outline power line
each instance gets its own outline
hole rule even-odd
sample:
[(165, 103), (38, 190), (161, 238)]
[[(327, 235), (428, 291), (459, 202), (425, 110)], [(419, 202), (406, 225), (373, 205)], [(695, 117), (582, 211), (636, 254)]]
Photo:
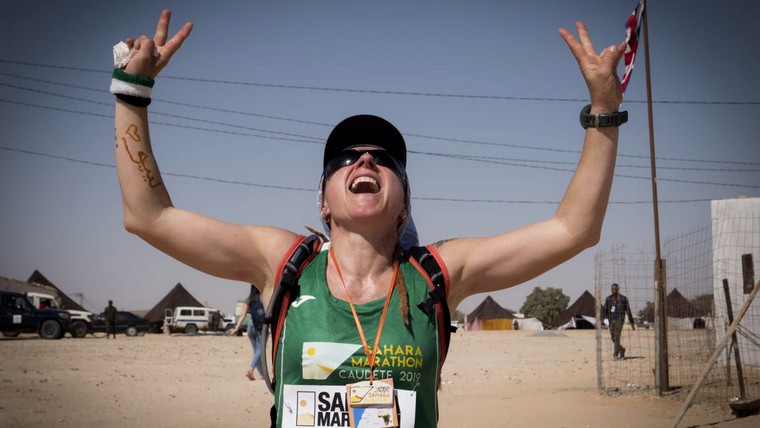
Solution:
[[(285, 141), (298, 142), (312, 144), (323, 144), (320, 142), (280, 137), (239, 132), (217, 129), (207, 128), (189, 125), (182, 125), (157, 121), (151, 121), (151, 124), (187, 129), (241, 136), (252, 137), (267, 139), (273, 139)], [(83, 115), (113, 119), (113, 115), (94, 113), (41, 105), (10, 100), (0, 99), (1, 102), (43, 109)]]
[[(169, 172), (161, 171), (162, 175), (186, 178), (230, 184), (234, 184), (255, 187), (284, 190), (316, 192), (316, 188), (305, 188), (286, 186), (272, 185), (230, 180), (187, 174)], [(105, 167), (114, 169), (117, 167), (113, 164), (91, 161), (58, 155), (54, 155), (42, 152), (13, 148), (0, 145), (0, 149), (8, 151), (60, 160), (100, 167)]]
[[(159, 125), (221, 133), (233, 135), (248, 136), (259, 138), (280, 140), (313, 144), (322, 144), (321, 142), (308, 140), (299, 140), (283, 137), (269, 136), (214, 129), (188, 125), (181, 125), (157, 121), (150, 122), (155, 125)], [(573, 169), (558, 168), (514, 163), (483, 159), (475, 159), (460, 155), (434, 154), (436, 156), (442, 156), (457, 159), (471, 160), (480, 162), (504, 165), (548, 170), (573, 173)], [(1, 99), (1, 102), (39, 108), (91, 116), (112, 118), (112, 115), (108, 115), (78, 111), (74, 110)], [(760, 188), (760, 185), (750, 185), (727, 183), (721, 183), (702, 181), (682, 180), (659, 177), (658, 181), (665, 181), (689, 184), (709, 185), (731, 187), (754, 188)], [(615, 177), (649, 180), (650, 177), (615, 174)], [(416, 153), (413, 150), (409, 153)]]
[[(162, 175), (208, 181), (221, 183), (282, 190), (296, 191), (315, 192), (315, 188), (306, 188), (287, 186), (270, 185), (240, 181), (219, 179), (211, 177), (162, 171)], [(483, 203), (514, 204), (533, 204), (537, 205), (544, 204), (555, 205), (560, 202), (554, 201), (537, 201), (515, 200), (481, 199), (446, 198), (428, 197), (414, 197), (413, 195), (412, 200), (452, 202)], [(0, 150), (4, 150), (24, 154), (49, 158), (94, 166), (116, 169), (116, 165), (85, 160), (69, 157), (22, 149), (0, 146)], [(685, 203), (708, 202), (712, 199), (690, 199), (688, 200), (674, 200), (658, 201), (658, 203)], [(610, 201), (609, 204), (620, 205), (651, 204), (651, 201)]]
[[(160, 112), (152, 111), (151, 115), (165, 116), (179, 119), (250, 130), (296, 137), (300, 137), (301, 139), (282, 138), (284, 140), (298, 142), (312, 142), (321, 144), (321, 138), (304, 135), (275, 131), (235, 124)], [(409, 150), (407, 153), (446, 157), (456, 159), (487, 162), (492, 161), (501, 161), (535, 163), (567, 165), (576, 165), (576, 162), (518, 159), (491, 156), (461, 155)], [(0, 83), (1, 86), (79, 101), (111, 107), (112, 103), (101, 102), (47, 91), (8, 84)], [(756, 169), (741, 169), (695, 168), (660, 166), (660, 170), (675, 170), (709, 172), (760, 172)], [(650, 168), (645, 165), (617, 165), (618, 168)], [(493, 162), (511, 166), (534, 167), (529, 165), (501, 162)], [(560, 171), (574, 171), (565, 169), (556, 169)]]
[[(408, 136), (452, 142), (484, 145), (508, 147), (523, 149), (538, 150), (562, 153), (581, 154), (580, 150), (548, 148), (533, 146), (521, 145), (506, 143), (483, 142), (483, 141), (460, 139), (404, 133)], [(682, 162), (703, 163), (731, 164), (760, 166), (760, 163), (755, 162), (735, 161), (711, 160), (687, 158), (678, 158), (658, 156), (657, 160), (665, 160)], [(649, 161), (649, 156), (634, 155), (619, 153), (617, 156), (635, 159), (641, 159)]]
[[(580, 150), (562, 149), (504, 143), (487, 142), (475, 140), (459, 139), (418, 134), (404, 133), (408, 137), (412, 137), (459, 143), (506, 147), (522, 149), (546, 151), (560, 153), (581, 154)], [(153, 98), (154, 101), (195, 108), (285, 121), (329, 127), (334, 126), (331, 124), (253, 113), (190, 104)], [(195, 118), (152, 111), (153, 115), (161, 115), (199, 122), (203, 122), (269, 133), (288, 135), (309, 139), (315, 142), (322, 142), (321, 138), (268, 130), (227, 123)], [(664, 160), (681, 162), (760, 166), (760, 163), (739, 161), (731, 161), (696, 159), (664, 157), (660, 155), (659, 160)], [(8, 73), (0, 72), (0, 74), (21, 79), (109, 94), (109, 91), (41, 79), (37, 79)], [(0, 85), (33, 92), (102, 105), (112, 106), (112, 103), (106, 103), (20, 86), (0, 83)], [(628, 155), (620, 152), (617, 156), (649, 161), (649, 157), (638, 155)], [(734, 170), (725, 171), (746, 172), (754, 172), (754, 170)], [(703, 168), (695, 168), (695, 170), (706, 171), (710, 170)], [(679, 169), (674, 167), (664, 167), (660, 169)], [(301, 142), (307, 142), (302, 140), (291, 140)], [(682, 170), (692, 170), (687, 167)]]
[[(260, 132), (272, 133), (292, 137), (298, 137), (301, 139), (283, 138), (279, 138), (288, 141), (321, 143), (321, 140), (317, 138), (303, 135), (269, 130), (222, 122), (199, 118), (195, 118), (167, 113), (151, 111), (152, 115), (164, 116), (196, 122), (226, 126), (234, 128), (245, 129)], [(59, 94), (52, 92), (3, 83), (0, 84), (2, 86), (53, 96), (105, 106), (112, 107), (114, 103), (106, 103), (82, 98)]]
[[(450, 155), (432, 154), (436, 156), (444, 156), (459, 159), (476, 161), (495, 164), (522, 167), (573, 173), (575, 169), (560, 168), (544, 166), (519, 164), (520, 163), (497, 161), (499, 160), (479, 159), (469, 158), (468, 156)], [(682, 183), (719, 186), (734, 187), (760, 188), (760, 185), (750, 185), (727, 183), (721, 183), (701, 181), (685, 180), (658, 177), (657, 180), (661, 181)], [(650, 177), (621, 174), (614, 174), (614, 177), (628, 178), (644, 180), (650, 180)]]
[[(276, 84), (215, 79), (208, 79), (180, 76), (162, 75), (162, 79), (169, 79), (218, 84), (300, 90), (351, 93), (361, 93), (383, 95), (396, 95), (445, 98), (481, 99), (520, 101), (571, 102), (586, 102), (589, 100), (576, 98), (540, 97), (508, 96), (487, 95), (455, 94), (385, 90), (379, 90), (323, 87), (286, 84)], [(651, 101), (656, 104), (718, 105), (760, 105), (760, 101), (715, 101), (695, 100), (691, 101), (671, 100)], [(0, 63), (78, 71), (110, 74), (112, 71), (48, 64), (8, 60), (0, 59)], [(626, 100), (626, 103), (646, 103), (646, 100)]]
[[(180, 102), (158, 98), (152, 98), (153, 101), (163, 103), (211, 111), (254, 117), (304, 124), (314, 125), (333, 128), (334, 124), (310, 121), (279, 116), (270, 115), (220, 108)], [(56, 81), (28, 77), (11, 73), (0, 72), (0, 75), (3, 75), (20, 79), (66, 87), (84, 90), (111, 95), (108, 90), (93, 88)]]
[[(409, 153), (455, 158), (464, 160), (481, 161), (479, 160), (494, 161), (500, 161), (519, 162), (564, 165), (570, 165), (575, 166), (578, 162), (560, 161), (554, 161), (527, 159), (511, 158), (492, 156), (462, 155), (458, 154), (450, 154), (418, 151), (412, 150), (406, 150)], [(760, 172), (760, 169), (713, 168), (695, 167), (686, 167), (658, 166), (658, 169), (663, 170), (695, 171), (702, 172)], [(615, 168), (624, 168), (647, 169), (652, 168), (647, 165), (637, 165), (617, 164)]]

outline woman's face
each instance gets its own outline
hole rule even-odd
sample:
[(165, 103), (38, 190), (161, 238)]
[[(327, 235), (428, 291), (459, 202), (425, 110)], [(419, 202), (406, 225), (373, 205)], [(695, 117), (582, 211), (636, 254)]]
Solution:
[(377, 154), (377, 161), (373, 156), (372, 151), (378, 149), (374, 147), (358, 147), (350, 150), (355, 150), (361, 154), (353, 164), (336, 169), (326, 180), (324, 187), (324, 207), (331, 220), (331, 228), (342, 227), (350, 223), (363, 224), (370, 224), (374, 227), (392, 227), (395, 234), (395, 229), (398, 225), (405, 205), (404, 184), (396, 167), (388, 163), (387, 158), (379, 159), (384, 153)]

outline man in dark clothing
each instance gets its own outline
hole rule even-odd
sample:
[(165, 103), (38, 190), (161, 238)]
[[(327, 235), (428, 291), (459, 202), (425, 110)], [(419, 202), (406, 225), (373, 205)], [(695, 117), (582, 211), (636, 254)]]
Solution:
[(629, 303), (627, 297), (619, 293), (619, 286), (616, 282), (611, 285), (611, 295), (606, 298), (603, 310), (605, 318), (609, 319), (609, 328), (612, 340), (614, 344), (614, 349), (613, 360), (624, 359), (626, 349), (620, 343), (622, 329), (625, 321), (625, 315), (627, 314), (630, 322), (632, 330), (635, 330), (635, 326)]
[(116, 337), (115, 326), (116, 322), (117, 310), (113, 305), (112, 300), (109, 300), (108, 305), (104, 310), (104, 314), (106, 323), (107, 340), (112, 333), (114, 340)]

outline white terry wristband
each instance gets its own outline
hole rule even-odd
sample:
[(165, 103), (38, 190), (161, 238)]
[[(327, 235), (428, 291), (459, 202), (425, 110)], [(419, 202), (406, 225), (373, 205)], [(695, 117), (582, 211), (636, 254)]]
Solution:
[(145, 107), (149, 105), (151, 101), (151, 94), (155, 81), (151, 78), (143, 76), (131, 74), (119, 69), (114, 69), (112, 76), (112, 80), (110, 88), (110, 92), (122, 101), (134, 106), (141, 107)]
[(151, 98), (152, 88), (145, 86), (137, 85), (129, 83), (119, 80), (115, 78), (112, 78), (110, 89), (111, 94), (120, 94), (133, 96), (141, 98)]
[(143, 98), (150, 98), (152, 89), (155, 83), (154, 79), (143, 76), (131, 74), (119, 69), (114, 69), (112, 76), (112, 80), (110, 90), (111, 93), (128, 95)]

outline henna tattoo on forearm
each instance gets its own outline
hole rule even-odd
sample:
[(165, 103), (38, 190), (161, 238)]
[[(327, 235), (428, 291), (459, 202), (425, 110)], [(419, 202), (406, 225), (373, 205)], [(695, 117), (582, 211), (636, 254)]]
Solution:
[(139, 133), (139, 129), (137, 125), (131, 124), (127, 129), (124, 136), (121, 137), (121, 141), (131, 161), (137, 165), (138, 170), (142, 173), (143, 179), (152, 189), (162, 184), (162, 182), (158, 178), (153, 175), (154, 171), (149, 167), (150, 161), (149, 155), (143, 151), (139, 150), (134, 155), (129, 146), (130, 142), (140, 142), (141, 140)]
[(450, 239), (440, 240), (433, 244), (436, 249), (438, 249), (442, 247), (445, 243), (455, 240), (457, 238), (448, 238)]

